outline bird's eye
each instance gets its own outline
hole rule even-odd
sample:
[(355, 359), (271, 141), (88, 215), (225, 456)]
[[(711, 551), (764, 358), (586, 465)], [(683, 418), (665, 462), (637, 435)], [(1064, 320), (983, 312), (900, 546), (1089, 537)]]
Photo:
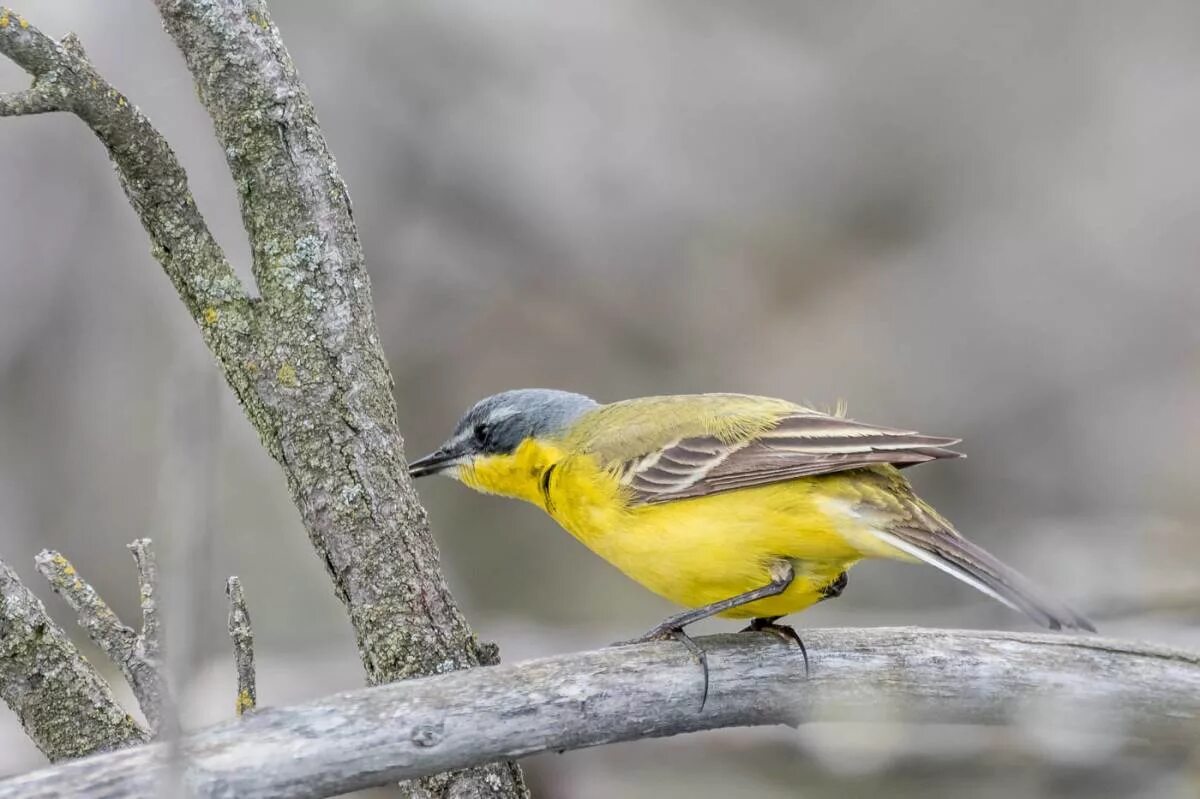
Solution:
[(473, 436), (476, 442), (480, 444), (486, 444), (489, 432), (489, 426), (485, 423), (477, 423), (473, 429)]

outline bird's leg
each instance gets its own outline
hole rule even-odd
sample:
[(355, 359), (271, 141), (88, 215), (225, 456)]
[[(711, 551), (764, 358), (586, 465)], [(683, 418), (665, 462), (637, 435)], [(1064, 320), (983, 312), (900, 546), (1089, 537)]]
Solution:
[(770, 582), (763, 586), (732, 597), (679, 613), (669, 617), (640, 637), (624, 643), (633, 643), (673, 638), (673, 633), (689, 625), (729, 610), (763, 599), (775, 596), (785, 591), (794, 579), (794, 569), (790, 563), (784, 561), (777, 569)]
[[(745, 628), (740, 632), (751, 632), (764, 631), (769, 632), (788, 642), (792, 642), (799, 646), (804, 661), (806, 677), (810, 674), (809, 663), (806, 648), (801, 638), (793, 627), (776, 623), (780, 616), (756, 618)], [(821, 589), (821, 598), (817, 601), (822, 601), (840, 596), (848, 582), (847, 573), (843, 571), (828, 585)]]
[(806, 648), (802, 640), (794, 628), (789, 625), (776, 624), (776, 620), (782, 617), (768, 617), (754, 618), (749, 625), (741, 630), (741, 632), (754, 632), (763, 631), (771, 633), (788, 642), (798, 645), (804, 660), (806, 679), (809, 675), (809, 663)]
[(641, 637), (616, 644), (624, 645), (657, 640), (678, 640), (696, 657), (702, 667), (704, 680), (701, 707), (702, 711), (707, 698), (709, 685), (709, 674), (706, 652), (682, 629), (686, 626), (734, 608), (777, 595), (785, 591), (795, 578), (794, 569), (789, 562), (783, 561), (774, 571), (771, 582), (761, 587), (732, 597), (679, 613), (669, 617)]
[(844, 590), (848, 582), (848, 574), (844, 571), (837, 576), (833, 582), (821, 589), (821, 597), (820, 601), (839, 597)]

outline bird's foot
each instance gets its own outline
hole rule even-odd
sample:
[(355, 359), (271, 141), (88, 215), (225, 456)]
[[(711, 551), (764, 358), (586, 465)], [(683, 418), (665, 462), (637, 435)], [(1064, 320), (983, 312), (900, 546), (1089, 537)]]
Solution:
[(828, 585), (821, 589), (821, 599), (817, 601), (822, 601), (839, 597), (843, 592), (848, 582), (848, 575), (844, 570)]
[(696, 659), (701, 667), (703, 676), (703, 686), (700, 710), (704, 709), (709, 691), (709, 671), (707, 655), (704, 649), (680, 627), (663, 624), (650, 630), (639, 638), (618, 642), (612, 646), (623, 646), (656, 641), (677, 641), (685, 646)]
[(794, 628), (790, 626), (776, 623), (778, 617), (754, 618), (748, 626), (740, 632), (767, 632), (789, 643), (794, 643), (799, 647), (804, 661), (806, 678), (810, 673), (808, 656), (804, 643)]

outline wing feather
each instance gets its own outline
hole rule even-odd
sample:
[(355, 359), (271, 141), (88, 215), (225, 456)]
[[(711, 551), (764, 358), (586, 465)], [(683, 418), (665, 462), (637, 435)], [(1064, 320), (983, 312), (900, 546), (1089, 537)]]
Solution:
[[(594, 455), (618, 474), (633, 504), (661, 503), (883, 464), (901, 468), (937, 459), (963, 457), (951, 448), (959, 439), (926, 435), (913, 431), (876, 426), (770, 399), (735, 395), (703, 395), (688, 397), (648, 398), (605, 406), (579, 427), (577, 447)], [(1052, 628), (1093, 630), (1088, 620), (1040, 593), (1022, 576), (956, 532), (944, 519), (914, 496), (901, 476), (893, 472), (878, 471), (864, 474), (854, 512), (877, 521), (868, 532), (898, 555), (926, 562)]]
[(756, 486), (802, 477), (833, 473), (878, 464), (890, 464), (901, 468), (936, 459), (961, 457), (961, 453), (948, 449), (960, 439), (924, 435), (917, 432), (876, 426), (793, 406), (790, 412), (779, 417), (776, 424), (743, 440), (727, 441), (713, 434), (676, 438), (660, 448), (624, 462), (621, 467), (622, 482), (631, 489), (633, 502), (651, 504)]
[(1064, 605), (1044, 595), (1026, 578), (977, 545), (947, 527), (934, 526), (930, 528), (902, 527), (873, 531), (876, 536), (890, 545), (949, 574), (1017, 611), (1022, 612), (1041, 625), (1056, 630), (1061, 629), (1095, 631), (1095, 627), (1086, 619)]

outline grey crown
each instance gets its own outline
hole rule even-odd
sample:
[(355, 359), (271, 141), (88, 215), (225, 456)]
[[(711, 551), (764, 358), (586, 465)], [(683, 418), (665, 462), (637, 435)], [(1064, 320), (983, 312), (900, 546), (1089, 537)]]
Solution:
[(479, 451), (492, 454), (512, 452), (525, 438), (552, 436), (564, 430), (583, 413), (599, 406), (593, 399), (580, 394), (550, 389), (532, 388), (506, 391), (481, 399), (458, 422), (450, 441), (471, 441)]

